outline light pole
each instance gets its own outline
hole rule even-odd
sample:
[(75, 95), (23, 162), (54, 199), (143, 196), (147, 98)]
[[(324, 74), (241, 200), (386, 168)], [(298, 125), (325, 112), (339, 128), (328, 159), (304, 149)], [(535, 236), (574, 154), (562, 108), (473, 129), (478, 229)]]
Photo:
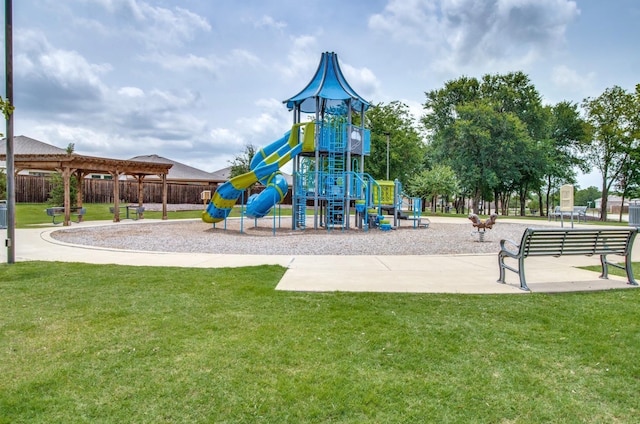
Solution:
[(390, 151), (389, 153), (390, 143), (390, 134), (391, 133), (387, 132), (385, 133), (386, 137), (386, 179), (388, 182), (389, 178), (389, 157)]

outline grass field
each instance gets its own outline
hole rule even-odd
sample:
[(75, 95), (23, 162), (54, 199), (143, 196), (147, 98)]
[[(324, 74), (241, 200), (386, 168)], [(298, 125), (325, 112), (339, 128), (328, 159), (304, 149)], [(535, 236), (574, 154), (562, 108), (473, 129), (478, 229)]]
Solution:
[(221, 269), (154, 268), (60, 263), (26, 262), (0, 266), (0, 423), (482, 423), (635, 423), (640, 415), (640, 364), (636, 358), (640, 347), (640, 324), (636, 318), (640, 296), (639, 290), (542, 295), (454, 295), (359, 293), (293, 293), (273, 290), (286, 269), (274, 266)]
[[(36, 225), (44, 225), (49, 224), (53, 227), (52, 218), (46, 214), (45, 210), (49, 205), (42, 203), (30, 204), (24, 203), (16, 204), (16, 228), (27, 228)], [(113, 220), (113, 214), (109, 212), (109, 207), (114, 205), (108, 204), (85, 204), (83, 205), (87, 210), (84, 220), (88, 221)], [(189, 211), (178, 211), (168, 212), (168, 219), (184, 219), (201, 218), (202, 210), (191, 210)], [(144, 211), (144, 217), (148, 219), (161, 219), (163, 214), (159, 211)], [(231, 216), (239, 216), (239, 208), (236, 208), (232, 211)], [(61, 217), (57, 217), (57, 222), (61, 221)], [(124, 214), (122, 214), (120, 219), (124, 219)]]
[[(16, 228), (28, 228), (35, 225), (53, 225), (51, 217), (45, 214), (45, 209), (51, 206), (44, 203), (18, 203), (16, 206)], [(109, 208), (113, 204), (85, 204), (83, 205), (87, 210), (84, 220), (87, 221), (113, 220), (113, 214), (109, 212)], [(202, 210), (189, 210), (187, 211), (178, 211), (168, 212), (168, 219), (188, 219), (201, 218)], [(144, 211), (144, 217), (148, 219), (162, 219), (162, 214), (158, 211)], [(467, 215), (457, 214), (447, 214), (439, 213), (431, 214), (426, 212), (422, 215), (429, 216), (446, 216), (457, 217), (461, 219), (467, 219)], [(546, 221), (547, 217), (540, 217), (528, 216), (524, 217), (514, 216), (509, 216), (508, 219), (534, 219)], [(291, 215), (291, 207), (284, 207), (275, 212), (287, 216)], [(241, 210), (239, 206), (235, 206), (230, 215), (231, 217), (240, 216)], [(308, 213), (313, 213), (313, 209), (308, 209)], [(56, 221), (61, 221), (59, 216)]]

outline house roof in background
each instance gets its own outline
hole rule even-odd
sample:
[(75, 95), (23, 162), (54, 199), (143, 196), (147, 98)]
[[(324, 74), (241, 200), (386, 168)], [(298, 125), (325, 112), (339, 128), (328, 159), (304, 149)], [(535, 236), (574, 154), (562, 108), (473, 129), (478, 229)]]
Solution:
[[(63, 149), (23, 135), (14, 136), (14, 142), (13, 146), (14, 150), (14, 155), (52, 155), (67, 154), (66, 149)], [(6, 153), (6, 138), (0, 139), (0, 154), (5, 155)]]
[[(80, 170), (86, 173), (100, 173), (104, 174), (118, 172), (133, 175), (141, 174), (152, 175), (167, 174), (172, 165), (171, 163), (161, 162), (124, 160), (86, 156), (73, 153), (67, 153), (66, 149), (62, 149), (46, 143), (22, 135), (14, 137), (13, 150), (16, 171), (31, 169), (56, 171), (65, 167)], [(4, 160), (4, 164), (6, 168), (6, 139), (1, 139), (0, 144), (0, 158)]]
[[(171, 181), (215, 182), (224, 181), (217, 178), (216, 177), (215, 173), (210, 173), (181, 163), (155, 154), (150, 155), (143, 155), (134, 157), (129, 160), (141, 162), (168, 163), (173, 165), (168, 172), (167, 179)], [(153, 176), (149, 176), (147, 180), (155, 178)]]
[(211, 173), (216, 181), (225, 181), (229, 180), (231, 174), (232, 166), (229, 166), (216, 171), (215, 171)]

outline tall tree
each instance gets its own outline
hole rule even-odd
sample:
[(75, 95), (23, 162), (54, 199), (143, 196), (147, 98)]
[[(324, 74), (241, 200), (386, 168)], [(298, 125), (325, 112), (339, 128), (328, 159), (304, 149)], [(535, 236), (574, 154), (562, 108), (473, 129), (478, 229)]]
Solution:
[[(548, 210), (551, 192), (557, 190), (563, 184), (574, 184), (576, 180), (576, 167), (586, 171), (586, 161), (580, 157), (589, 135), (586, 123), (580, 116), (577, 104), (563, 101), (550, 108), (550, 137), (548, 145), (545, 151), (547, 156), (545, 182), (546, 189), (545, 202)], [(544, 208), (540, 207), (541, 215), (544, 215)], [(540, 205), (544, 204), (540, 194)]]
[[(423, 138), (418, 130), (416, 122), (407, 105), (400, 102), (395, 101), (388, 104), (379, 103), (368, 110), (366, 115), (368, 127), (371, 131), (371, 153), (365, 162), (365, 170), (377, 179), (385, 179), (387, 167), (387, 152), (389, 159), (389, 179), (397, 179), (406, 185), (410, 177), (422, 170), (425, 153), (425, 144)], [(387, 148), (387, 136), (388, 138), (388, 151)]]
[(601, 221), (607, 221), (608, 196), (612, 186), (619, 178), (630, 158), (631, 151), (637, 148), (637, 139), (634, 129), (634, 123), (638, 118), (634, 114), (636, 110), (634, 103), (634, 96), (618, 86), (614, 86), (605, 90), (598, 98), (588, 98), (583, 101), (583, 105), (586, 115), (586, 120), (592, 130), (592, 138), (586, 149), (586, 159), (602, 174)]
[[(631, 101), (629, 118), (630, 120), (630, 137), (631, 141), (628, 150), (628, 159), (622, 168), (621, 172), (615, 184), (621, 195), (622, 199), (621, 204), (624, 205), (625, 199), (636, 198), (640, 196), (640, 104), (640, 84), (638, 84), (634, 94), (629, 96)], [(623, 208), (621, 206), (619, 214), (619, 221), (622, 221)]]
[[(447, 82), (443, 88), (426, 93), (427, 99), (424, 105), (425, 114), (421, 121), (430, 132), (434, 160), (449, 164), (456, 170), (464, 190), (475, 197), (475, 208), (481, 197), (494, 196), (505, 200), (513, 190), (524, 193), (539, 186), (544, 170), (543, 143), (548, 137), (548, 119), (539, 94), (527, 76), (520, 72), (503, 75), (485, 75), (481, 81), (466, 77)], [(524, 203), (527, 196), (522, 195), (521, 213), (524, 213)]]

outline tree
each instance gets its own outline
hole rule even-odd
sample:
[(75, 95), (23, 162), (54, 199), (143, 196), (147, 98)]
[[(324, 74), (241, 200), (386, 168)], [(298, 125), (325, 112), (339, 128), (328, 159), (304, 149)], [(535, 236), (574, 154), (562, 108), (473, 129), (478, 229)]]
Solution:
[(448, 164), (456, 171), (464, 192), (473, 196), (475, 209), (482, 198), (494, 197), (501, 200), (504, 208), (508, 205), (508, 198), (512, 192), (517, 191), (521, 199), (521, 214), (523, 214), (528, 191), (539, 187), (545, 167), (543, 148), (548, 132), (548, 114), (542, 106), (540, 96), (525, 74), (517, 72), (504, 75), (485, 75), (481, 81), (472, 78), (464, 77), (446, 83), (444, 88), (426, 93), (427, 99), (424, 105), (425, 113), (421, 121), (430, 132), (431, 161)]
[(254, 145), (250, 144), (247, 144), (244, 149), (243, 153), (240, 154), (234, 157), (233, 161), (228, 161), (231, 163), (231, 167), (230, 178), (231, 178), (250, 172), (250, 165), (256, 153), (256, 149)]
[(574, 197), (574, 204), (578, 206), (590, 206), (595, 205), (595, 200), (601, 197), (601, 193), (596, 186), (591, 186), (585, 189), (576, 190)]
[(372, 106), (366, 113), (367, 125), (371, 132), (371, 153), (365, 162), (365, 170), (376, 179), (386, 179), (387, 159), (387, 133), (389, 138), (389, 178), (398, 180), (405, 185), (411, 177), (422, 170), (425, 153), (425, 143), (417, 128), (415, 120), (406, 104), (396, 101), (387, 104), (382, 103)]
[(457, 194), (459, 190), (459, 186), (457, 178), (454, 171), (448, 166), (444, 165), (437, 165), (429, 170), (424, 170), (412, 177), (407, 184), (407, 190), (410, 195), (426, 199), (431, 199), (432, 207), (432, 211), (436, 212), (436, 203), (438, 196), (448, 198)]
[(7, 181), (6, 175), (3, 169), (0, 169), (0, 199), (6, 199), (7, 197), (6, 189)]
[[(630, 96), (631, 105), (630, 106), (631, 113), (629, 114), (630, 124), (630, 134), (631, 144), (628, 149), (628, 159), (623, 166), (619, 175), (615, 182), (615, 186), (621, 196), (621, 204), (624, 205), (625, 199), (636, 198), (640, 196), (640, 148), (639, 144), (640, 134), (640, 84), (637, 84), (635, 94)], [(619, 221), (622, 221), (622, 215), (623, 209), (621, 206), (619, 214)]]
[[(4, 170), (0, 169), (0, 199), (7, 199), (7, 177)], [(13, 113), (14, 108), (8, 101), (4, 99), (0, 95), (0, 109), (4, 115), (5, 119), (8, 119), (10, 114)], [(1, 132), (0, 136), (4, 136)]]
[[(588, 129), (578, 110), (578, 104), (564, 101), (557, 104), (550, 109), (550, 137), (548, 145), (545, 151), (547, 156), (546, 160), (545, 183), (546, 188), (545, 201), (548, 210), (551, 192), (558, 189), (563, 184), (574, 184), (576, 180), (576, 166), (586, 172), (586, 161), (579, 157), (588, 139)], [(539, 193), (539, 200), (542, 205), (542, 197)], [(541, 208), (541, 215), (544, 215), (543, 208)]]
[[(49, 198), (47, 199), (47, 203), (53, 206), (64, 206), (64, 183), (62, 175), (59, 173), (54, 173), (49, 177), (52, 185), (51, 191), (49, 193)], [(77, 195), (78, 191), (76, 178), (70, 178), (70, 204), (75, 204), (77, 200)]]
[[(495, 191), (496, 197), (508, 197), (512, 191), (517, 192), (520, 200), (520, 215), (524, 216), (526, 204), (530, 190), (539, 190), (547, 163), (544, 156), (549, 136), (549, 110), (542, 105), (541, 97), (527, 75), (522, 72), (514, 72), (502, 75), (485, 75), (482, 80), (481, 91), (484, 97), (489, 99), (497, 112), (513, 114), (523, 124), (523, 128), (528, 134), (528, 138), (516, 139), (515, 154), (511, 161), (510, 167), (515, 167), (518, 172), (518, 178), (512, 182), (511, 186), (503, 184), (500, 190)], [(507, 205), (508, 201), (502, 204)]]
[[(14, 110), (14, 106), (10, 104), (8, 100), (3, 99), (1, 95), (0, 97), (0, 110), (3, 114), (5, 118), (5, 120), (8, 120), (10, 115), (12, 114)], [(1, 132), (0, 136), (4, 136)]]
[(612, 186), (617, 181), (627, 165), (632, 151), (637, 149), (637, 133), (634, 127), (638, 117), (633, 115), (637, 110), (634, 97), (619, 86), (606, 89), (598, 98), (588, 98), (583, 101), (583, 105), (586, 115), (586, 121), (590, 125), (592, 133), (592, 139), (586, 147), (586, 158), (602, 175), (601, 221), (607, 221), (607, 199)]

